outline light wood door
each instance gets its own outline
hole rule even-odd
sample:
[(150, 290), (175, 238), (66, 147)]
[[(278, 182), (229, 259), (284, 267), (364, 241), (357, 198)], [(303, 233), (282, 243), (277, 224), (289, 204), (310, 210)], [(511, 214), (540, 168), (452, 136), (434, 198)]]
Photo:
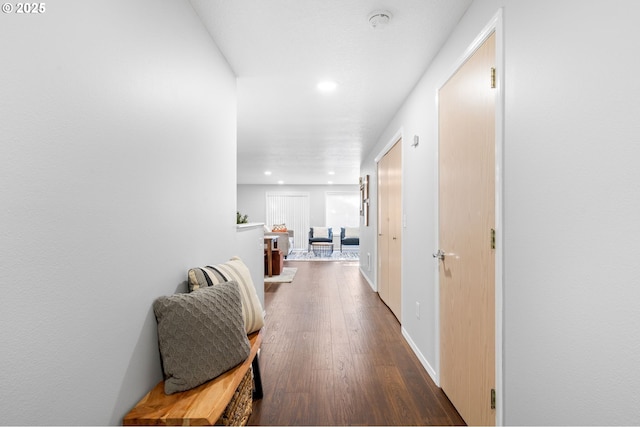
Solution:
[(387, 237), (389, 234), (389, 205), (388, 201), (389, 187), (389, 160), (387, 156), (383, 156), (378, 163), (378, 294), (383, 301), (389, 301), (389, 241)]
[(402, 145), (400, 139), (383, 157), (378, 164), (378, 182), (379, 232), (378, 241), (379, 255), (378, 259), (379, 273), (378, 277), (380, 298), (387, 304), (398, 320), (401, 320), (401, 287), (402, 283), (401, 270), (402, 246)]
[(389, 255), (388, 259), (389, 267), (389, 298), (387, 303), (391, 310), (400, 321), (401, 317), (401, 286), (402, 282), (401, 271), (402, 245), (402, 176), (401, 141), (399, 141), (392, 148), (387, 155), (389, 158), (389, 193), (388, 197), (389, 207)]
[(381, 299), (386, 302), (389, 298), (389, 265), (388, 261), (389, 255), (389, 214), (388, 191), (389, 159), (384, 155), (378, 164), (378, 232), (378, 292)]
[(495, 226), (495, 89), (491, 89), (491, 69), (495, 67), (495, 34), (492, 34), (439, 91), (439, 232), (440, 248), (446, 255), (439, 262), (440, 292), (441, 386), (468, 425), (495, 425), (495, 409), (491, 409), (491, 392), (495, 385), (495, 256), (491, 241), (492, 230)]

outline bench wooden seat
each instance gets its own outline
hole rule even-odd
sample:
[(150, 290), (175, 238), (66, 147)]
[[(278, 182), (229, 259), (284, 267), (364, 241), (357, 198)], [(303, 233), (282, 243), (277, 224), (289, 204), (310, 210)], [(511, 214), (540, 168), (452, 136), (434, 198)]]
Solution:
[(123, 425), (215, 425), (232, 399), (235, 393), (249, 369), (253, 364), (254, 386), (254, 398), (258, 399), (262, 397), (262, 388), (257, 354), (262, 341), (262, 332), (258, 331), (250, 335), (251, 352), (246, 361), (216, 378), (191, 390), (169, 395), (164, 394), (164, 381), (162, 381), (141, 399), (136, 405), (123, 419)]

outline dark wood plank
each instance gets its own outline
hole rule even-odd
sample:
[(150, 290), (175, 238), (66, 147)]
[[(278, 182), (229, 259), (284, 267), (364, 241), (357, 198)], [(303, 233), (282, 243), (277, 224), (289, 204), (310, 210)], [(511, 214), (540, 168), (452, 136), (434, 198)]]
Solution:
[(265, 289), (266, 323), (260, 358), (264, 398), (255, 402), (249, 425), (465, 425), (463, 421), (442, 391), (434, 384), (402, 336), (399, 322), (360, 274), (357, 263), (347, 262), (285, 262), (285, 265), (299, 268), (292, 283), (272, 284)]

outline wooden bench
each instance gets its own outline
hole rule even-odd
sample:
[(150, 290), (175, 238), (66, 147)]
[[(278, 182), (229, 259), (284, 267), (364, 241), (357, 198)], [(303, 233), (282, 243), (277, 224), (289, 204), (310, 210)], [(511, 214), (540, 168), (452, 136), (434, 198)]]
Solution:
[(169, 395), (164, 394), (164, 381), (162, 381), (139, 401), (136, 405), (123, 419), (123, 425), (215, 425), (219, 420), (232, 400), (243, 380), (249, 372), (249, 367), (253, 366), (254, 389), (253, 397), (257, 399), (262, 398), (262, 389), (258, 359), (258, 353), (262, 340), (262, 330), (249, 335), (249, 339), (251, 346), (250, 354), (246, 361), (216, 378), (191, 390)]

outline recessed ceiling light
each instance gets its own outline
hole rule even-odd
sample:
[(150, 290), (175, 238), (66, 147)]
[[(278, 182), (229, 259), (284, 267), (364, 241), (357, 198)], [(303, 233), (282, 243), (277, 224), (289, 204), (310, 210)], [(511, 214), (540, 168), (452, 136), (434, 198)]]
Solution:
[(318, 83), (317, 88), (319, 91), (326, 92), (330, 92), (336, 90), (337, 86), (337, 83), (333, 81), (322, 81)]
[(333, 181), (328, 181), (328, 184), (331, 185), (333, 184)]
[(335, 172), (333, 171), (329, 171), (328, 174), (331, 175), (335, 175)]
[(277, 183), (281, 185), (284, 184), (284, 181), (281, 180), (280, 179)]

